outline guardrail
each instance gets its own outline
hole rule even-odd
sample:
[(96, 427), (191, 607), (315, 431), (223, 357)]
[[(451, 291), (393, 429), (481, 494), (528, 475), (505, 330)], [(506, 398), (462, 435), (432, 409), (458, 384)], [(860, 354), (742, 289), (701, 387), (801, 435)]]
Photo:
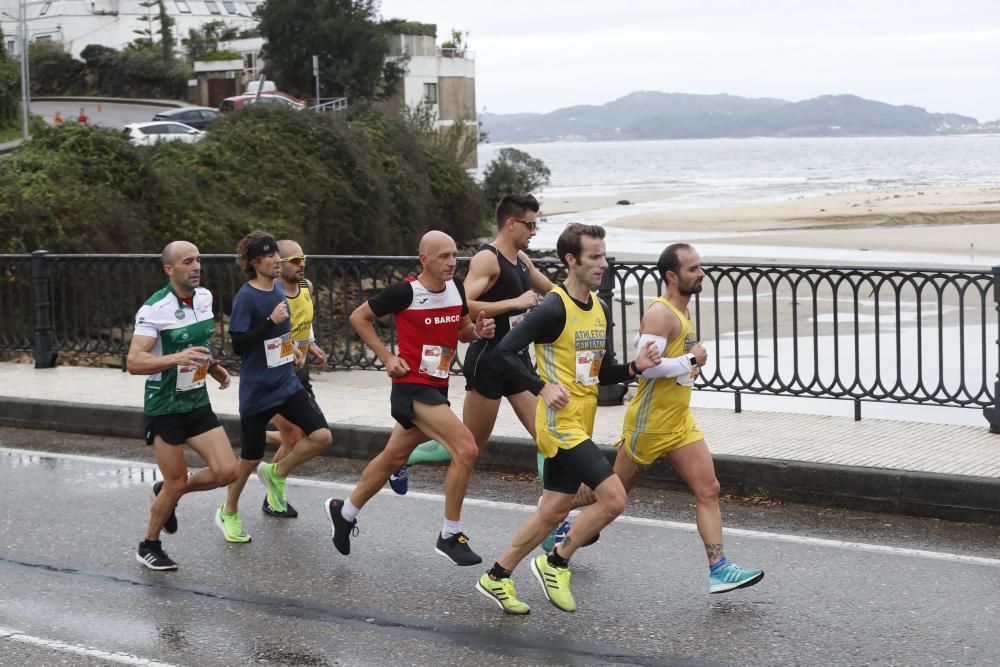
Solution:
[[(713, 358), (696, 384), (702, 390), (732, 392), (737, 411), (745, 393), (853, 400), (857, 419), (864, 401), (982, 408), (993, 432), (1000, 432), (1000, 377), (998, 371), (1000, 266), (990, 271), (849, 266), (845, 267), (739, 263), (706, 265), (703, 290), (692, 302), (692, 313), (701, 339), (714, 346)], [(56, 358), (96, 358), (124, 366), (134, 314), (143, 301), (166, 282), (158, 255), (58, 255), (37, 251), (31, 255), (0, 255), (0, 352), (33, 353), (37, 367), (53, 366)], [(328, 368), (382, 368), (349, 326), (348, 315), (359, 304), (386, 285), (420, 270), (416, 257), (309, 256), (306, 275), (314, 282), (318, 342), (329, 354)], [(611, 351), (626, 361), (632, 355), (632, 341), (648, 302), (663, 291), (654, 262), (612, 262), (598, 294), (612, 306)], [(218, 325), (214, 354), (235, 368), (226, 330), (232, 297), (245, 280), (230, 255), (207, 255), (202, 257), (202, 284), (213, 291)], [(561, 264), (544, 258), (535, 264), (557, 282), (565, 276)], [(397, 339), (390, 317), (376, 323), (383, 338), (394, 346)], [(624, 391), (611, 389), (605, 400), (619, 400)], [(467, 271), (467, 259), (460, 261), (458, 278)]]

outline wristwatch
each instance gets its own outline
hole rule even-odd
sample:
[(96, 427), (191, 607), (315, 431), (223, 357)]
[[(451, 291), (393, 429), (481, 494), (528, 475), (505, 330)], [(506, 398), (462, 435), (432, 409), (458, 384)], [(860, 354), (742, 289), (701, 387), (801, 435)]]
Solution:
[(688, 357), (690, 364), (692, 368), (697, 366), (697, 359), (695, 355), (689, 353)]

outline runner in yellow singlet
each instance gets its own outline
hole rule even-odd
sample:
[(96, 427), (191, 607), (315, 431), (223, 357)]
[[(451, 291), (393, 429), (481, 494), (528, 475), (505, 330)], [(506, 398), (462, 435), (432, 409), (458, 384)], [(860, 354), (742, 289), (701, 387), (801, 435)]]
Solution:
[[(651, 342), (663, 351), (661, 364), (642, 373), (636, 394), (627, 409), (614, 468), (628, 493), (644, 471), (660, 457), (665, 455), (696, 496), (696, 526), (705, 546), (709, 565), (709, 593), (720, 593), (754, 585), (764, 577), (761, 569), (745, 570), (728, 561), (723, 550), (723, 530), (719, 499), (719, 487), (711, 454), (690, 410), (693, 381), (708, 357), (705, 347), (700, 343), (688, 310), (691, 297), (701, 291), (704, 276), (699, 255), (691, 245), (679, 243), (668, 246), (659, 257), (658, 268), (667, 292), (652, 302), (643, 317), (636, 343), (637, 351)], [(589, 490), (582, 488), (577, 498), (580, 506), (592, 502)]]
[[(293, 240), (279, 240), (278, 247), (281, 263), (279, 279), (285, 290), (286, 298), (290, 308), (291, 338), (306, 357), (305, 363), (295, 372), (307, 394), (316, 399), (309, 378), (309, 353), (321, 368), (327, 363), (327, 356), (316, 342), (313, 324), (315, 311), (314, 292), (312, 283), (304, 277), (306, 257), (300, 245)], [(305, 435), (301, 430), (280, 415), (275, 415), (272, 421), (278, 427), (278, 431), (267, 431), (267, 445), (279, 447), (272, 458), (273, 462), (279, 462)], [(280, 518), (294, 518), (298, 516), (297, 510), (288, 503), (286, 512), (279, 512), (270, 507), (265, 496), (262, 506), (263, 513)]]

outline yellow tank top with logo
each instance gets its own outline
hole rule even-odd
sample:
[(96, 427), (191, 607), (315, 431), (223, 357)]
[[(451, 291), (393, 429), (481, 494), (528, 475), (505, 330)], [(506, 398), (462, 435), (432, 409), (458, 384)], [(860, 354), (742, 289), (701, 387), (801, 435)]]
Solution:
[(559, 285), (551, 291), (562, 300), (566, 313), (565, 325), (558, 338), (551, 343), (535, 343), (535, 352), (539, 377), (544, 383), (561, 385), (567, 388), (571, 396), (568, 405), (558, 410), (550, 410), (543, 400), (539, 400), (536, 412), (536, 432), (539, 451), (547, 458), (554, 456), (558, 449), (569, 449), (592, 437), (597, 402), (599, 373), (606, 349), (607, 337), (607, 325), (604, 310), (596, 296), (590, 294), (590, 309), (581, 308)]
[(311, 333), (314, 316), (314, 306), (308, 284), (304, 279), (299, 284), (299, 291), (295, 297), (286, 297), (290, 305), (291, 339), (300, 347), (306, 346), (313, 341)]
[[(655, 433), (674, 433), (687, 428), (687, 420), (689, 412), (692, 386), (678, 383), (676, 378), (663, 378), (651, 379), (640, 378), (637, 392), (627, 409), (623, 426), (624, 431)], [(669, 358), (681, 356), (689, 351), (697, 342), (696, 330), (693, 323), (686, 315), (664, 298), (660, 296), (650, 304), (660, 303), (670, 309), (678, 318), (681, 324), (681, 334), (668, 344), (662, 356)]]

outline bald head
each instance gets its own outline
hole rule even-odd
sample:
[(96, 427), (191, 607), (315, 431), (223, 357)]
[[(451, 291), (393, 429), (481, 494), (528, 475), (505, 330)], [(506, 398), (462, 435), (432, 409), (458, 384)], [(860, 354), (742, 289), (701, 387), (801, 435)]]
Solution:
[(433, 230), (426, 233), (421, 239), (419, 245), (420, 261), (423, 268), (422, 276), (430, 278), (435, 285), (451, 279), (454, 275), (457, 264), (457, 248), (453, 239), (446, 233), (437, 230)]
[(450, 246), (455, 248), (455, 241), (447, 234), (438, 230), (431, 230), (423, 235), (420, 241), (418, 250), (420, 254), (431, 256), (436, 254), (441, 249)]
[(284, 258), (287, 257), (296, 257), (304, 254), (300, 245), (293, 240), (286, 239), (277, 241), (280, 256)]
[(177, 263), (181, 257), (190, 254), (198, 255), (198, 249), (194, 244), (181, 240), (168, 243), (163, 249), (161, 255), (162, 265), (173, 265)]

